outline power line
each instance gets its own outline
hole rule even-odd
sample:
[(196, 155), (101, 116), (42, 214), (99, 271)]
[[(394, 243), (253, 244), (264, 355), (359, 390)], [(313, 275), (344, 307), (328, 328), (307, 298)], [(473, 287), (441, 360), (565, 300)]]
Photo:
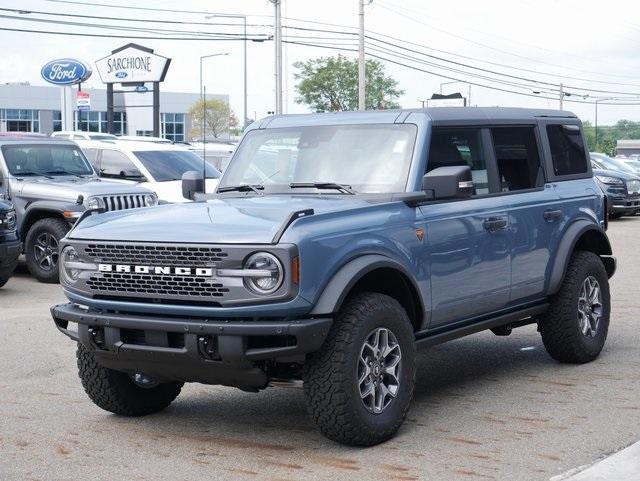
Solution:
[[(381, 60), (438, 77), (461, 82), (478, 87), (503, 92), (524, 96), (540, 99), (557, 101), (557, 97), (549, 97), (542, 95), (511, 90), (484, 84), (448, 75), (437, 73), (424, 69), (419, 68), (408, 64), (384, 57), (380, 55), (371, 54), (368, 56)], [(339, 46), (335, 46), (319, 45), (307, 42), (285, 41), (285, 43), (314, 47), (336, 50), (355, 52), (358, 49), (350, 49)], [(585, 100), (565, 99), (566, 102), (585, 104), (595, 104), (595, 102)], [(638, 102), (625, 102), (607, 103), (610, 105), (640, 105), (640, 98)]]

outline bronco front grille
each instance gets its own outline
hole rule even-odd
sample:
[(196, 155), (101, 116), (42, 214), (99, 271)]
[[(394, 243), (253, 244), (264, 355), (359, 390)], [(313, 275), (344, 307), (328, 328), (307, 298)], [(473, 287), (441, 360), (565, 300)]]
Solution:
[(87, 281), (87, 285), (92, 291), (102, 293), (112, 293), (118, 295), (130, 295), (141, 294), (160, 297), (174, 296), (185, 297), (221, 297), (230, 291), (221, 284), (212, 282), (210, 278), (191, 276), (154, 275), (145, 274), (106, 272), (92, 275)]
[(110, 211), (123, 210), (143, 207), (145, 206), (144, 195), (134, 194), (121, 194), (119, 195), (101, 196), (106, 211)]
[(94, 261), (103, 263), (144, 265), (153, 266), (180, 266), (208, 267), (223, 260), (229, 255), (220, 248), (214, 247), (152, 245), (115, 244), (98, 243), (87, 245), (84, 249), (85, 254)]

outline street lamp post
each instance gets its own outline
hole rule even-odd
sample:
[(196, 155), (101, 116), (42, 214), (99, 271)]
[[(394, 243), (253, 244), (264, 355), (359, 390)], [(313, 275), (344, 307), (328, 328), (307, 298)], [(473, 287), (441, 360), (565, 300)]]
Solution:
[[(243, 43), (243, 66), (244, 70), (243, 77), (243, 112), (242, 129), (244, 130), (247, 122), (248, 112), (248, 80), (247, 57), (247, 16), (235, 14), (212, 14), (205, 17), (207, 19), (218, 17), (227, 18), (241, 18), (243, 21), (243, 30), (244, 34)], [(260, 40), (251, 40), (254, 41), (262, 41)]]

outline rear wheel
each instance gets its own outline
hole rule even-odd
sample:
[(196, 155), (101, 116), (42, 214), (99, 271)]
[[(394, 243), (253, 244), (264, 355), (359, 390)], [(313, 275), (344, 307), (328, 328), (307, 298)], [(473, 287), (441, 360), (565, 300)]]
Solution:
[(369, 446), (383, 442), (395, 434), (404, 420), (412, 398), (415, 381), (415, 350), (413, 330), (407, 314), (396, 300), (388, 296), (376, 293), (362, 293), (347, 301), (341, 310), (321, 350), (311, 356), (305, 365), (304, 380), (305, 393), (308, 409), (314, 421), (324, 435), (335, 441), (351, 445)]
[(131, 375), (104, 367), (99, 364), (90, 350), (79, 343), (77, 351), (77, 362), (81, 381), (85, 391), (91, 400), (99, 407), (107, 411), (124, 416), (142, 416), (156, 413), (168, 407), (179, 394), (183, 385), (181, 382), (159, 383), (142, 374)]
[(25, 242), (25, 257), (27, 266), (31, 274), (41, 282), (48, 283), (55, 283), (59, 282), (58, 262), (59, 258), (59, 242), (66, 234), (69, 230), (69, 226), (65, 221), (55, 218), (46, 218), (35, 222), (28, 232)]
[(610, 311), (610, 298), (608, 278), (604, 265), (598, 256), (592, 252), (578, 251), (572, 255), (561, 289), (553, 298), (549, 309), (538, 324), (545, 348), (552, 357), (560, 362), (573, 363), (587, 363), (597, 358), (604, 346), (608, 332)]

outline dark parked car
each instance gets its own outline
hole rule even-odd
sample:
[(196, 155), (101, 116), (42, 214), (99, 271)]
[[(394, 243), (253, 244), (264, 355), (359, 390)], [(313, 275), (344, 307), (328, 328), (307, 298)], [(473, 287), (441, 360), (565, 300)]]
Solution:
[(249, 126), (214, 195), (196, 195), (204, 183), (201, 172), (187, 172), (182, 190), (197, 202), (87, 216), (61, 241), (61, 280), (68, 303), (51, 308), (56, 328), (76, 342), (79, 373), (88, 397), (103, 409), (125, 416), (147, 415), (165, 409), (179, 394), (184, 382), (227, 385), (254, 392), (267, 388), (272, 380), (303, 380), (308, 411), (321, 432), (332, 440), (354, 445), (373, 445), (393, 437), (408, 412), (416, 381), (416, 350), (488, 329), (501, 336), (527, 324), (537, 324), (547, 353), (561, 363), (586, 363), (597, 358), (606, 341), (610, 311), (609, 280), (617, 267), (606, 233), (605, 197), (593, 178), (578, 117), (563, 111), (458, 107), (434, 109), (279, 116), (264, 119)]
[(21, 251), (21, 245), (16, 232), (16, 214), (11, 204), (0, 199), (0, 287), (2, 287), (10, 278), (17, 264), (19, 255)]
[(640, 211), (640, 176), (626, 172), (602, 169), (600, 164), (592, 159), (593, 171), (594, 177), (607, 197), (608, 212), (611, 219), (619, 218), (625, 215), (634, 215)]

